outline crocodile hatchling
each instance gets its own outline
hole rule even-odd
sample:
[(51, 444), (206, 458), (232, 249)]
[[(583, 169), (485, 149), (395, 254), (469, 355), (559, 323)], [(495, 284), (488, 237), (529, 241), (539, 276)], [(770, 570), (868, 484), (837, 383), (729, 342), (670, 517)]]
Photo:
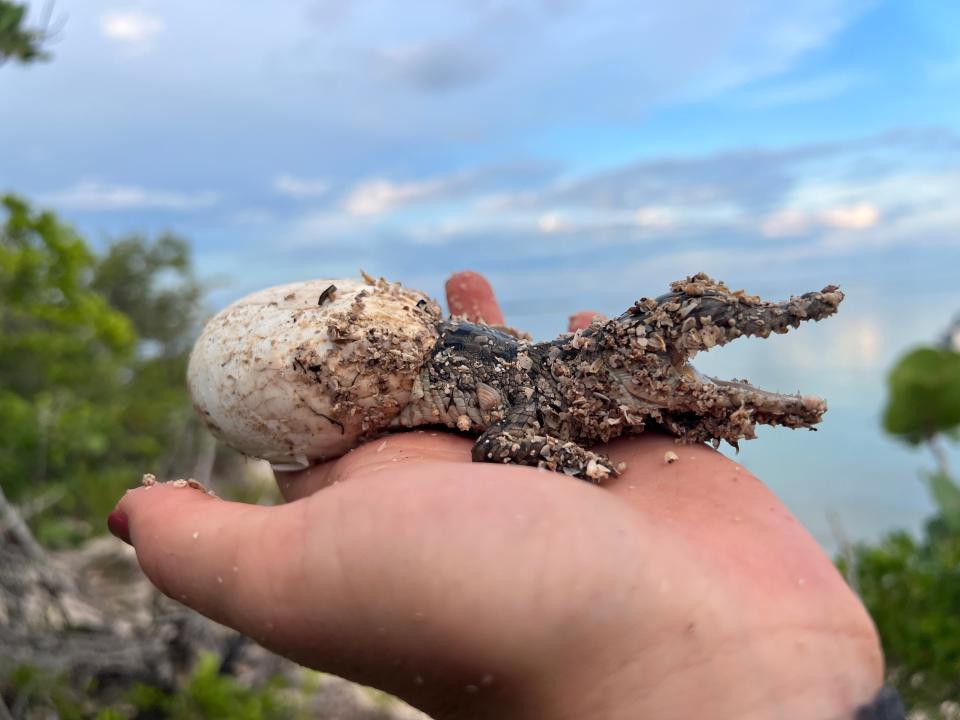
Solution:
[(835, 313), (844, 296), (835, 285), (775, 304), (729, 288), (701, 273), (671, 284), (671, 291), (655, 299), (643, 298), (618, 317), (547, 342), (534, 343), (506, 329), (442, 316), (439, 305), (422, 293), (381, 279), (318, 280), (266, 289), (238, 301), (211, 319), (192, 352), (188, 378), (195, 406), (215, 435), (245, 454), (266, 459), (279, 469), (294, 469), (342, 455), (360, 443), (395, 429), (439, 424), (479, 435), (472, 452), (473, 460), (536, 466), (597, 482), (622, 470), (587, 446), (656, 426), (686, 442), (752, 439), (757, 424), (809, 427), (819, 422), (827, 405), (815, 396), (780, 394), (756, 388), (744, 381), (714, 379), (700, 374), (689, 362), (699, 352), (743, 336), (767, 336)]

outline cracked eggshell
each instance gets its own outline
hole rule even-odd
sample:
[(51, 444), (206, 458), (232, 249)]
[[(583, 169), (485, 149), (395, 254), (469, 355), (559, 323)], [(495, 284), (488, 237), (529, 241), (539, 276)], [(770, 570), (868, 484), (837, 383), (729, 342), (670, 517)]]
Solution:
[(268, 460), (278, 469), (301, 469), (316, 461), (338, 457), (361, 441), (387, 429), (394, 418), (410, 401), (415, 379), (431, 353), (438, 337), (439, 306), (424, 294), (383, 280), (373, 282), (351, 279), (309, 281), (266, 289), (238, 300), (209, 321), (192, 351), (188, 369), (188, 383), (194, 406), (215, 436), (244, 454)]

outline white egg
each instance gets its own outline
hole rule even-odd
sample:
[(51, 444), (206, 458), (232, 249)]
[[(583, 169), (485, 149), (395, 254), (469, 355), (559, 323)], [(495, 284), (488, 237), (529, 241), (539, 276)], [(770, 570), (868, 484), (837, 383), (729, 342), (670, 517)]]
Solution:
[(317, 461), (340, 456), (362, 440), (381, 433), (409, 402), (416, 377), (435, 347), (440, 310), (436, 303), (420, 292), (381, 280), (338, 279), (310, 281), (268, 288), (238, 300), (210, 320), (193, 349), (188, 370), (188, 383), (195, 407), (215, 436), (244, 454), (268, 460), (278, 469), (299, 469)]

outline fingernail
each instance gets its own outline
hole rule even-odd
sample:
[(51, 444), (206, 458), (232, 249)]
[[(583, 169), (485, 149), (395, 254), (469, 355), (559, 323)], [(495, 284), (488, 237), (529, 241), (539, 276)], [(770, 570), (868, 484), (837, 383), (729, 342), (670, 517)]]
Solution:
[(129, 521), (127, 516), (123, 511), (115, 510), (108, 515), (107, 522), (107, 526), (109, 530), (114, 536), (132, 546), (129, 528)]

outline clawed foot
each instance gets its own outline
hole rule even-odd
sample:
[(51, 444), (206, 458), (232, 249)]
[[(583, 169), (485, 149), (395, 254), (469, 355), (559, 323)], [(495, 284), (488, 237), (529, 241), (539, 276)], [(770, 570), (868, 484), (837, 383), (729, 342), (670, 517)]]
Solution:
[(545, 468), (599, 484), (608, 478), (619, 474), (618, 468), (605, 456), (591, 451), (571, 441), (566, 441), (550, 436), (506, 431), (492, 427), (479, 438), (473, 448), (472, 457), (475, 462), (508, 463)]

